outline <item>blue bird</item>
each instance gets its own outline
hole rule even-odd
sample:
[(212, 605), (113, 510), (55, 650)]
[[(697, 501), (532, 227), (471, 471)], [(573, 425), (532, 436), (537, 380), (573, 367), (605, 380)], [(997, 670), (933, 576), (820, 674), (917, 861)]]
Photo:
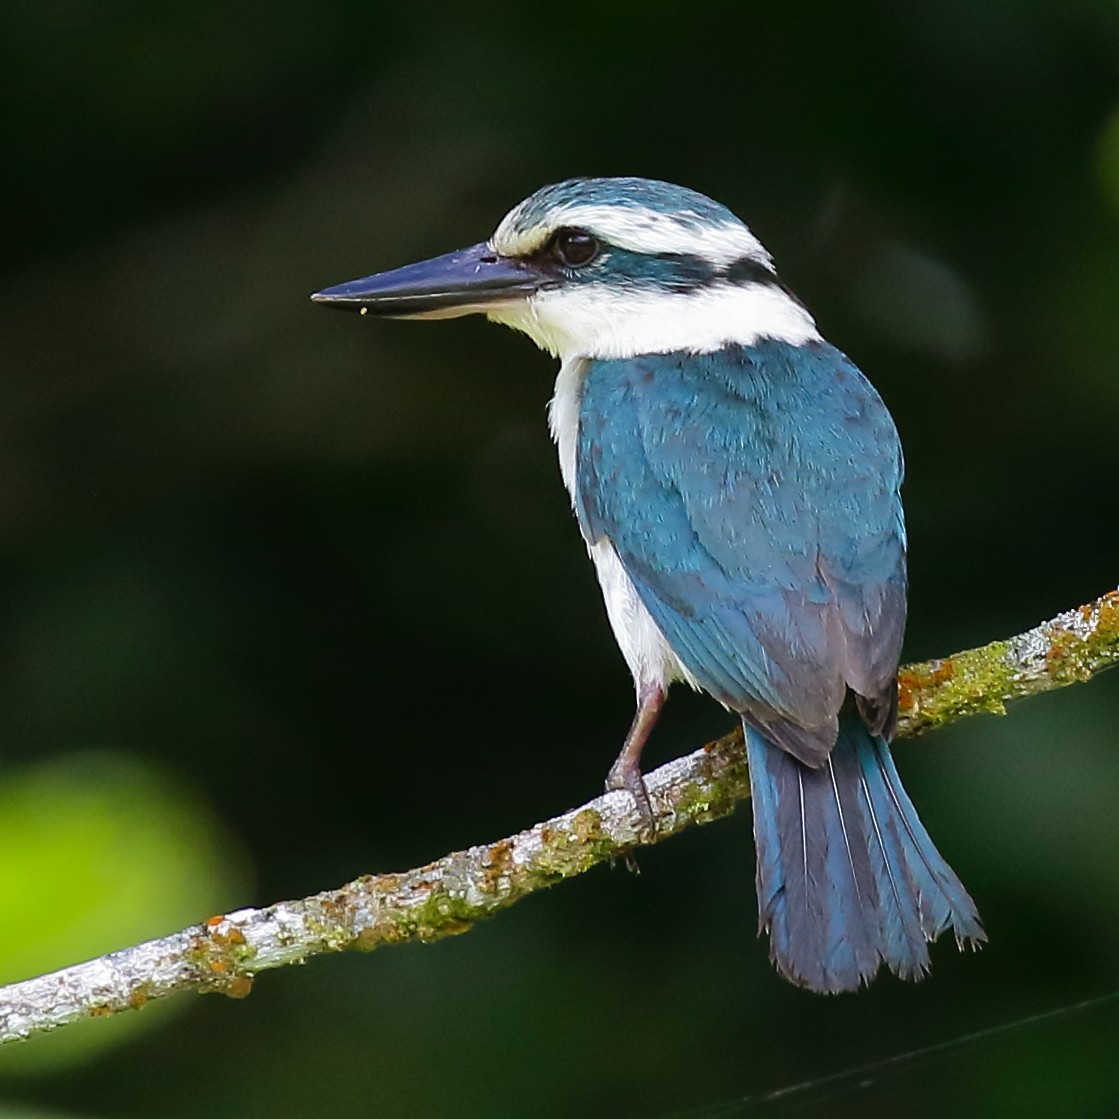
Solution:
[(561, 361), (549, 415), (565, 484), (600, 583), (610, 624), (635, 682), (638, 711), (606, 784), (630, 791), (647, 820), (653, 817), (638, 762), (671, 684), (681, 680), (739, 714), (744, 728), (752, 791), (760, 932), (768, 932), (774, 965), (791, 982), (821, 993), (857, 989), (884, 965), (904, 979), (918, 979), (929, 969), (928, 943), (950, 927), (960, 945), (986, 939), (975, 905), (922, 826), (887, 749), (897, 720), (897, 673), (906, 613), (906, 540), (901, 499), (903, 456), (893, 420), (876, 391), (851, 361), (822, 338), (809, 311), (779, 282), (770, 255), (744, 223), (722, 205), (690, 189), (641, 178), (584, 178), (542, 188), (508, 213), (489, 240), (461, 251), (326, 289), (311, 296), (315, 302), (390, 318), (444, 318), (476, 312), (521, 331)]

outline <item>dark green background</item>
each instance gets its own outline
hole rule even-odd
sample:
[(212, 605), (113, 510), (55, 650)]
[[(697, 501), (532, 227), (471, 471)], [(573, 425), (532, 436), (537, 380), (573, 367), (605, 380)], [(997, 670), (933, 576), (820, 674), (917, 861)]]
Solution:
[[(0, 8), (0, 138), (5, 192), (0, 318), (0, 777), (39, 808), (79, 820), (83, 791), (97, 790), (118, 853), (102, 867), (78, 838), (48, 873), (30, 872), (43, 846), (13, 809), (0, 876), (40, 882), (35, 900), (5, 887), (3, 935), (47, 969), (180, 926), (225, 907), (299, 896), (367, 871), (399, 869), (517, 829), (594, 796), (630, 719), (631, 682), (613, 644), (545, 431), (553, 363), (523, 339), (484, 323), (380, 324), (311, 307), (310, 290), (481, 240), (510, 206), (542, 183), (579, 174), (641, 174), (686, 183), (723, 201), (749, 221), (830, 338), (857, 361), (891, 405), (908, 452), (912, 591), (907, 657), (920, 659), (1016, 632), (1115, 586), (1119, 340), (1119, 6), (1102, 2), (445, 5), (358, 0), (188, 5), (10, 0)], [(932, 978), (914, 987), (885, 978), (857, 997), (815, 998), (778, 981), (756, 936), (748, 811), (641, 855), (639, 876), (602, 870), (530, 901), (462, 938), (264, 975), (247, 1003), (193, 999), (143, 1012), (133, 1028), (91, 1022), (77, 1043), (50, 1036), (0, 1059), (0, 1116), (660, 1116), (824, 1076), (1119, 988), (1119, 680), (1110, 677), (897, 748), (901, 770), (929, 828), (980, 904), (991, 943), (978, 957), (938, 945)], [(1104, 1116), (1119, 1113), (1119, 1008), (1105, 1006), (803, 1098), (804, 1115)], [(715, 704), (679, 694), (650, 748), (655, 761), (696, 745), (729, 725)], [(154, 882), (122, 902), (110, 883), (137, 859)], [(168, 830), (201, 886), (144, 840)], [(89, 933), (77, 928), (80, 892), (107, 918)], [(118, 802), (154, 813), (137, 834), (125, 829)]]

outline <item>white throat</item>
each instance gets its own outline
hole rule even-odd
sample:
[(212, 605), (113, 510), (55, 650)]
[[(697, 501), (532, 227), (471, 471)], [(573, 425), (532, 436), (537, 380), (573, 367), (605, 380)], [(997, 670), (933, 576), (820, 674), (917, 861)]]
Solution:
[(579, 357), (610, 359), (679, 351), (694, 353), (712, 352), (732, 343), (751, 345), (763, 337), (798, 344), (820, 338), (811, 315), (784, 291), (769, 284), (734, 285), (727, 283), (683, 294), (635, 288), (620, 290), (600, 284), (542, 290), (523, 300), (490, 309), (488, 317), (527, 334), (540, 347), (566, 361)]

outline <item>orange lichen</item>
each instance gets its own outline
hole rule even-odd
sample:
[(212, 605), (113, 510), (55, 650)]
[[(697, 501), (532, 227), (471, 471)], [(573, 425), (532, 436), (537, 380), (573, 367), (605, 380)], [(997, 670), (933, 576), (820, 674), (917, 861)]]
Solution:
[(898, 673), (899, 709), (908, 712), (915, 711), (930, 690), (952, 681), (955, 675), (955, 665), (951, 657), (904, 667)]
[(514, 868), (513, 856), (514, 846), (512, 839), (504, 839), (491, 844), (487, 849), (482, 866), (482, 876), (483, 888), (490, 893), (495, 893)]
[(229, 982), (223, 990), (228, 997), (236, 999), (242, 999), (248, 996), (251, 992), (253, 984), (253, 980), (249, 977), (245, 976), (235, 976)]
[(1046, 670), (1051, 679), (1058, 684), (1088, 679), (1119, 654), (1119, 592), (1112, 591), (1093, 603), (1080, 607), (1076, 612), (1080, 622), (1087, 627), (1087, 633), (1067, 628), (1063, 624), (1045, 626), (1045, 635), (1048, 642), (1045, 658)]
[(1078, 640), (1074, 635), (1062, 630), (1053, 630), (1048, 634), (1049, 644), (1045, 652), (1046, 670), (1051, 677), (1058, 680), (1063, 678), (1070, 673), (1075, 677), (1075, 665), (1069, 663), (1070, 654), (1074, 656), (1078, 646)]
[(1114, 639), (1119, 639), (1119, 591), (1112, 591), (1102, 597), (1097, 604), (1097, 632), (1102, 632), (1110, 636)]

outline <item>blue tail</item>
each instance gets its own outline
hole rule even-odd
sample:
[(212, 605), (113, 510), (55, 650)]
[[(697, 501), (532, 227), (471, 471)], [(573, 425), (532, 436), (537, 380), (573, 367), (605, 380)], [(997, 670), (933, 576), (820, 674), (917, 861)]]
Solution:
[(902, 979), (919, 979), (929, 968), (928, 943), (951, 927), (959, 944), (986, 940), (974, 902), (931, 841), (901, 784), (884, 738), (870, 735), (853, 707), (841, 713), (839, 736), (827, 762), (818, 769), (809, 768), (747, 726), (745, 730), (753, 799), (760, 929), (770, 934), (771, 957), (780, 973), (793, 982), (819, 993), (852, 990), (871, 979), (883, 962)]

